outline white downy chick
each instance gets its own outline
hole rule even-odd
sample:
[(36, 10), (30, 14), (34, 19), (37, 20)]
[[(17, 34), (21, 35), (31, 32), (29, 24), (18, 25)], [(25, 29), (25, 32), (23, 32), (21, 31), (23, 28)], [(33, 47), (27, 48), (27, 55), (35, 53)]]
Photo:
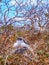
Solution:
[[(24, 47), (26, 47), (30, 52), (31, 50), (31, 52), (34, 56), (34, 52), (30, 45), (28, 43), (27, 44), (23, 38), (18, 38), (16, 42), (14, 43), (13, 48), (16, 48), (19, 46)], [(15, 49), (15, 51), (14, 49), (12, 53), (13, 53), (17, 50)], [(22, 49), (23, 49), (23, 48), (22, 47)]]

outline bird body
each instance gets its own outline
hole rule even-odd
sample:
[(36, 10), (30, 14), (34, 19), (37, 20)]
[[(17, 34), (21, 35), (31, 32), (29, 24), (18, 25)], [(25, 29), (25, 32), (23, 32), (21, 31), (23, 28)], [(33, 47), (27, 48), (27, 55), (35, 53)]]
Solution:
[[(12, 50), (12, 53), (20, 52), (18, 53), (25, 51), (26, 49), (24, 48), (26, 48), (31, 51), (34, 56), (33, 48), (32, 50), (31, 46), (22, 38), (18, 38), (16, 42), (13, 44), (13, 48), (14, 48), (16, 49)], [(17, 49), (19, 46), (23, 48)]]
[(26, 46), (26, 45), (23, 40), (17, 40), (14, 44), (13, 46), (15, 47), (20, 46)]

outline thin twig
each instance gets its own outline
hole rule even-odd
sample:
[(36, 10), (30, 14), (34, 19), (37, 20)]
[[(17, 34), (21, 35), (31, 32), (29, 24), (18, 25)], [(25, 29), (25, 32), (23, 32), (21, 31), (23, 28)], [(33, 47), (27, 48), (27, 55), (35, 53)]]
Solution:
[(5, 61), (4, 65), (6, 65), (7, 60), (8, 56), (8, 54), (5, 59)]

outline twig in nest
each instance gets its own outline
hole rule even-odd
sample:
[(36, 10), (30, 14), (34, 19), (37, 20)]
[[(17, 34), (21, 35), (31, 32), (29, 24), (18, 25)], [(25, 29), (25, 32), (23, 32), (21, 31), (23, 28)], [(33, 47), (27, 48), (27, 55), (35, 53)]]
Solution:
[(4, 65), (6, 65), (7, 60), (8, 56), (8, 54), (5, 59), (5, 61)]
[(23, 54), (23, 56), (24, 56), (30, 60), (30, 61), (34, 60), (30, 58), (27, 54)]

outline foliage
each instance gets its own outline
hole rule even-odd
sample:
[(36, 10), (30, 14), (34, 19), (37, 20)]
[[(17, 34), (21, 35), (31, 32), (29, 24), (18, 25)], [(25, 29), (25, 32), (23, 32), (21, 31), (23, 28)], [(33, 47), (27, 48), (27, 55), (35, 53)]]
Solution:
[[(28, 57), (23, 55), (23, 54), (20, 54), (19, 53), (18, 54), (16, 53), (16, 54), (10, 55), (8, 56), (8, 58), (7, 58), (7, 65), (19, 65), (19, 64), (24, 65), (27, 64), (27, 65), (32, 65), (33, 63), (34, 65), (38, 65), (39, 64), (40, 65), (41, 64), (42, 65), (42, 64), (48, 65), (49, 62), (49, 44), (48, 44), (49, 43), (49, 33), (46, 33), (46, 35), (44, 35), (44, 33), (40, 33), (40, 36), (38, 35), (39, 33), (37, 34), (32, 33), (31, 35), (30, 32), (28, 33), (27, 31), (20, 31), (18, 32), (17, 31), (15, 32), (14, 30), (13, 33), (11, 36), (9, 36), (9, 38), (7, 39), (5, 32), (3, 35), (1, 35), (1, 39), (0, 40), (3, 40), (0, 42), (0, 51), (2, 51), (3, 52), (4, 51), (3, 56), (2, 53), (0, 53), (0, 56), (2, 56), (2, 57), (0, 57), (0, 65), (3, 65), (4, 64), (4, 61), (7, 54), (10, 54), (11, 51), (10, 50), (12, 49), (12, 45), (13, 45), (13, 43), (15, 42), (18, 37), (20, 37), (20, 36), (23, 37), (26, 41), (28, 41), (29, 43), (31, 45), (34, 51), (35, 54), (35, 56), (33, 57), (33, 55), (29, 51), (27, 51), (25, 53), (27, 53), (28, 54)], [(4, 46), (2, 45), (2, 42), (4, 42), (4, 40), (6, 40), (6, 42), (4, 43)], [(33, 60), (30, 60), (31, 58), (35, 58)], [(11, 41), (13, 42), (11, 43)], [(7, 50), (5, 51), (5, 49)], [(1, 49), (3, 49), (1, 50)], [(7, 40), (6, 39), (7, 39)], [(48, 43), (47, 42), (48, 42)], [(31, 55), (30, 55), (31, 54)], [(29, 59), (30, 58), (30, 59)]]

